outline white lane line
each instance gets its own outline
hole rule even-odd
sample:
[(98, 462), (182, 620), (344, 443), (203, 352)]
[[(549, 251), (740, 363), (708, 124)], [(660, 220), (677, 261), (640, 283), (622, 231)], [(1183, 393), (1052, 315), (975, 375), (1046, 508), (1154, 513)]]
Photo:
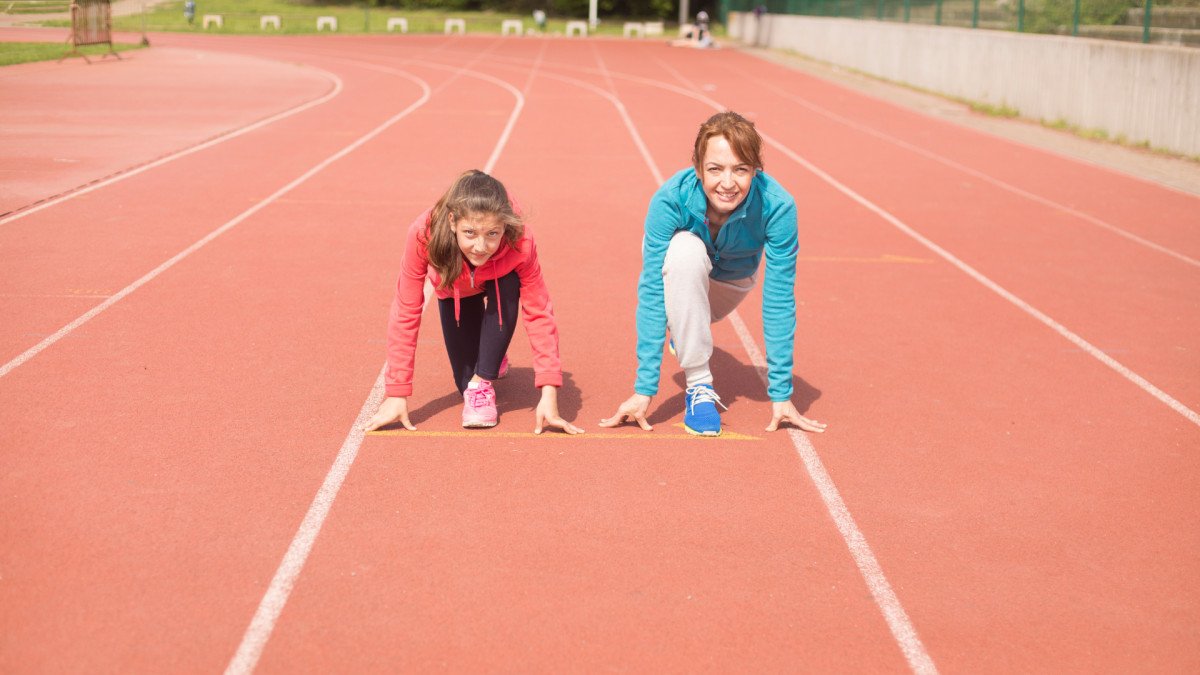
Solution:
[(72, 199), (119, 182), (178, 159), (212, 147), (322, 104), (339, 95), (343, 89), (343, 81), (334, 74), (320, 69), (313, 69), (333, 83), (332, 89), (321, 97), (299, 105), (243, 127), (224, 133), (206, 141), (134, 168), (123, 171), (113, 176), (71, 191), (0, 218), (0, 226), (9, 223)]
[[(344, 480), (355, 460), (366, 434), (364, 427), (384, 398), (385, 363), (340, 449), (328, 473), (304, 518), (253, 617), (234, 656), (225, 671), (226, 675), (246, 675), (254, 670), (269, 639)], [(427, 63), (423, 65), (455, 72), (454, 76), (438, 85), (438, 92), (463, 74), (494, 83), (507, 89), (516, 99), (514, 111), (497, 141), (496, 149), (506, 144), (517, 115), (524, 108), (525, 96), (507, 83), (492, 77), (466, 71), (486, 55), (486, 50), (460, 68)], [(483, 171), (490, 173), (500, 154), (494, 149)], [(425, 304), (433, 295), (432, 287), (427, 278), (425, 288)], [(386, 65), (373, 67), (386, 69)]]
[[(849, 550), (855, 563), (911, 669), (916, 673), (933, 674), (937, 669), (871, 549), (807, 435), (798, 429), (788, 428), (788, 434), (793, 444), (830, 515)], [(767, 364), (753, 337), (735, 309), (729, 317), (738, 336), (764, 384), (768, 384)]]
[(543, 77), (560, 81), (589, 90), (609, 101), (616, 109), (642, 158), (658, 185), (663, 183), (664, 179), (651, 154), (623, 104), (618, 98), (611, 93), (592, 84), (579, 79), (547, 72), (542, 74)]
[(1147, 380), (1067, 328), (922, 235), (893, 215), (838, 181), (779, 142), (764, 135), (765, 141), (854, 201), (871, 211), (939, 256), (984, 286), (1062, 336), (1088, 354), (1113, 370), (1196, 425), (1200, 427), (1200, 415), (1152, 384)]
[(934, 152), (842, 116), (804, 99), (765, 81), (750, 78), (757, 84), (815, 113), (861, 132), (891, 143), (1004, 190), (1053, 209), (1061, 211), (1143, 246), (1172, 257), (1189, 265), (1200, 267), (1200, 261), (1165, 246), (1144, 238), (1101, 219), (1074, 208), (1035, 194)]
[(252, 673), (277, 620), (283, 609), (336, 497), (354, 461), (365, 434), (364, 428), (384, 398), (384, 380), (386, 364), (377, 377), (345, 440), (281, 562), (233, 658), (225, 670), (226, 675)]
[[(808, 437), (800, 430), (788, 429), (788, 435), (848, 549), (888, 627), (913, 672), (923, 675), (931, 675), (938, 672), (935, 665), (869, 545), (854, 519)], [(729, 317), (742, 345), (764, 384), (769, 384), (766, 361), (756, 342), (746, 327), (738, 311), (734, 308)], [(690, 86), (691, 82), (661, 60), (659, 65)]]
[[(837, 190), (874, 213), (1004, 299), (1010, 302), (1072, 343), (1193, 423), (1200, 427), (1200, 415), (1081, 337), (1019, 297), (1001, 286), (919, 233), (896, 217), (842, 183), (767, 134), (762, 134), (763, 140)], [(726, 110), (725, 106), (706, 96), (693, 91), (644, 77), (615, 73), (613, 77), (675, 92), (705, 103), (717, 110)]]
[(90, 320), (172, 267), (219, 236), (237, 225), (305, 182), (331, 164), (369, 141), (425, 103), (431, 94), (428, 85), (417, 78), (408, 76), (424, 90), (422, 96), (407, 108), (366, 134), (316, 165), (289, 183), (152, 270), (12, 360), (0, 367), (0, 379)]

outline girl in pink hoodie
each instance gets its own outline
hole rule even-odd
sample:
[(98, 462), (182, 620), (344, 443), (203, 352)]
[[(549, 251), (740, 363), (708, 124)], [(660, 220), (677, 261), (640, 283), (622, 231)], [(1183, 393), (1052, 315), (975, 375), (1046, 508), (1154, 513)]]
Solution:
[(560, 417), (557, 404), (557, 390), (562, 384), (557, 330), (549, 296), (542, 276), (534, 238), (499, 180), (473, 169), (462, 174), (436, 204), (410, 225), (395, 298), (388, 318), (386, 397), (366, 427), (368, 431), (398, 421), (408, 430), (416, 430), (409, 418), (408, 398), (411, 394), (417, 338), (425, 301), (424, 290), (427, 278), (437, 297), (445, 345), (458, 390), (464, 396), (463, 427), (494, 427), (498, 420), (493, 380), (503, 377), (507, 370), (506, 352), (513, 336), (519, 307), (533, 351), (534, 383), (543, 393), (536, 409), (535, 434), (548, 425), (575, 435), (584, 431)]

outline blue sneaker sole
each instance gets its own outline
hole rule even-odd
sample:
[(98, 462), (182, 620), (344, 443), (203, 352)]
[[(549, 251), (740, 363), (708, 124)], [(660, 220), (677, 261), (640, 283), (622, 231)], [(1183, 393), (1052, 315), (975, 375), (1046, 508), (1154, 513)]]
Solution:
[(716, 437), (721, 435), (721, 430), (713, 431), (708, 431), (704, 432), (695, 430), (685, 424), (684, 423), (684, 428), (686, 432), (692, 435), (707, 437)]

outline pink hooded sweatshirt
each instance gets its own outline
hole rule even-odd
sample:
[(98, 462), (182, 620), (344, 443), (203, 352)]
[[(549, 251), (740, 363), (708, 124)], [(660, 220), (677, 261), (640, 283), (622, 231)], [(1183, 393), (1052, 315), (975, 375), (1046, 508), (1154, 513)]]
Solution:
[(484, 292), (484, 282), (498, 279), (516, 270), (520, 280), (520, 300), (522, 316), (533, 354), (534, 384), (538, 387), (549, 385), (561, 387), (563, 382), (558, 344), (558, 333), (550, 299), (541, 271), (533, 236), (527, 224), (515, 249), (505, 238), (496, 252), (487, 262), (473, 271), (464, 260), (463, 269), (450, 290), (437, 289), (441, 278), (428, 263), (427, 241), (432, 212), (431, 208), (423, 213), (409, 226), (395, 298), (390, 309), (387, 337), (386, 395), (400, 397), (411, 396), (416, 345), (424, 304), (424, 283), (429, 279), (439, 300), (454, 297), (456, 320), (459, 312), (458, 301)]

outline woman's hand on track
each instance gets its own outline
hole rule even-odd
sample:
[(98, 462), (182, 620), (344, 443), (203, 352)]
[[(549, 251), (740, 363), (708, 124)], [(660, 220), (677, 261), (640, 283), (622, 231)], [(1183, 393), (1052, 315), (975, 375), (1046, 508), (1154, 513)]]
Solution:
[(410, 422), (406, 397), (386, 397), (373, 417), (366, 423), (365, 430), (372, 431), (399, 420), (404, 427), (411, 431), (416, 431), (416, 427)]
[(826, 424), (803, 417), (790, 401), (772, 402), (772, 408), (773, 416), (770, 424), (766, 427), (766, 431), (772, 432), (778, 429), (781, 422), (788, 422), (803, 430), (816, 433), (823, 433), (826, 429)]
[(646, 421), (646, 416), (652, 397), (636, 393), (620, 405), (616, 413), (612, 417), (600, 420), (599, 427), (614, 427), (618, 426), (628, 419), (635, 421), (644, 431), (652, 431), (652, 426)]
[(542, 434), (544, 427), (556, 427), (571, 435), (584, 433), (584, 430), (563, 419), (559, 414), (557, 403), (557, 387), (547, 385), (542, 387), (542, 396), (535, 413), (536, 419), (535, 434)]

